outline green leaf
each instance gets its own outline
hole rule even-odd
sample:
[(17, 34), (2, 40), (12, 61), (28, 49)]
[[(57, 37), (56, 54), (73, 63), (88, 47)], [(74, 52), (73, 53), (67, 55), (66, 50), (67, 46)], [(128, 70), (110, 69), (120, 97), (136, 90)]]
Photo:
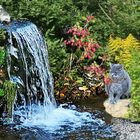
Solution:
[(4, 90), (2, 89), (0, 89), (0, 96), (4, 96)]

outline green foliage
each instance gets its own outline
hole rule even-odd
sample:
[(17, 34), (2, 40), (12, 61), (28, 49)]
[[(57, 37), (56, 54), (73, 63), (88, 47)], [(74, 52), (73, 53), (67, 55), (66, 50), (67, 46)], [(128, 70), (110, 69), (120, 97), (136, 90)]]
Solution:
[(3, 65), (5, 65), (5, 62), (6, 52), (4, 48), (5, 46), (5, 42), (6, 34), (4, 30), (0, 29), (0, 67)]
[(108, 6), (111, 6), (111, 10), (112, 10), (110, 14), (112, 14), (113, 19), (116, 25), (119, 25), (118, 30), (122, 31), (119, 33), (123, 33), (125, 34), (125, 38), (129, 33), (131, 33), (137, 37), (140, 35), (139, 32), (140, 34), (140, 29), (138, 25), (140, 24), (140, 20), (138, 20), (139, 18), (138, 7), (140, 7), (140, 6), (137, 0), (127, 0), (123, 1), (119, 0), (118, 1), (114, 0), (108, 0), (109, 3)]
[(129, 72), (132, 79), (132, 93), (131, 100), (132, 106), (130, 108), (129, 112), (129, 116), (132, 120), (137, 121), (139, 121), (140, 123), (140, 85), (139, 87), (140, 83), (140, 52), (139, 52), (140, 50), (132, 50), (132, 60), (129, 67), (128, 72)]
[(0, 88), (0, 96), (4, 96), (4, 90)]
[(47, 40), (48, 48), (49, 58), (51, 70), (55, 78), (55, 76), (58, 76), (59, 78), (59, 75), (64, 73), (64, 69), (68, 66), (69, 59), (68, 61), (68, 54), (66, 54), (64, 47), (60, 44), (62, 44), (62, 40), (56, 39), (51, 39), (48, 37), (47, 36)]
[(5, 31), (2, 29), (0, 29), (0, 46), (2, 46), (2, 44), (5, 38)]
[(140, 6), (138, 0), (124, 0), (126, 1), (118, 0), (101, 0), (103, 1), (95, 0), (84, 0), (80, 1), (66, 0), (55, 0), (51, 1), (43, 0), (38, 0), (40, 1), (34, 0), (30, 1), (22, 0), (14, 1), (16, 0), (0, 0), (0, 4), (4, 6), (11, 15), (13, 19), (26, 18), (30, 19), (32, 21), (38, 25), (41, 30), (45, 33), (48, 29), (51, 29), (54, 25), (55, 29), (52, 33), (55, 33), (55, 37), (60, 38), (65, 36), (64, 32), (63, 34), (64, 27), (68, 27), (74, 25), (75, 22), (80, 20), (82, 16), (86, 16), (92, 14), (94, 14), (96, 18), (97, 16), (97, 21), (95, 26), (94, 28), (95, 34), (97, 41), (100, 41), (101, 45), (105, 45), (110, 34), (116, 35), (120, 37), (125, 37), (130, 33), (132, 33), (135, 37), (139, 37), (140, 30), (139, 26), (140, 22), (139, 17), (139, 12)]
[(3, 86), (4, 94), (6, 95), (7, 107), (8, 117), (11, 117), (12, 113), (13, 105), (16, 93), (16, 84), (12, 83), (14, 82), (9, 81), (5, 81)]
[(102, 45), (100, 46), (105, 46), (110, 35), (117, 36), (122, 38), (126, 38), (128, 35), (130, 33), (139, 39), (140, 34), (140, 30), (139, 25), (140, 24), (139, 15), (140, 4), (139, 4), (138, 0), (124, 0), (126, 1), (118, 0), (101, 0), (103, 1), (95, 0), (87, 0), (87, 3), (84, 3), (85, 0), (83, 2), (85, 7), (86, 5), (87, 7), (87, 11), (94, 14), (97, 19), (94, 29), (96, 36), (98, 42)]
[(111, 37), (109, 39), (108, 48), (108, 52), (111, 58), (114, 58), (112, 59), (120, 63), (125, 64), (123, 65), (127, 68), (130, 67), (130, 64), (133, 58), (132, 58), (131, 54), (133, 50), (140, 48), (140, 44), (139, 44), (138, 40), (133, 37), (132, 34), (129, 34), (127, 38), (126, 39), (122, 39), (118, 37), (115, 38), (115, 39)]
[(6, 53), (4, 49), (0, 47), (0, 66), (2, 66), (5, 62), (5, 53)]
[(77, 6), (73, 5), (73, 1), (71, 0), (55, 0), (51, 1), (45, 0), (38, 0), (40, 1), (34, 0), (31, 1), (21, 0), (18, 1), (8, 0), (5, 2), (5, 0), (1, 0), (0, 4), (4, 6), (13, 18), (14, 19), (24, 18), (29, 19), (39, 26), (39, 27), (44, 33), (49, 29), (51, 29), (54, 25), (55, 29), (54, 32), (56, 37), (60, 38), (63, 33), (62, 29), (63, 31), (64, 26), (71, 26), (79, 17), (83, 13), (81, 9), (80, 11)]

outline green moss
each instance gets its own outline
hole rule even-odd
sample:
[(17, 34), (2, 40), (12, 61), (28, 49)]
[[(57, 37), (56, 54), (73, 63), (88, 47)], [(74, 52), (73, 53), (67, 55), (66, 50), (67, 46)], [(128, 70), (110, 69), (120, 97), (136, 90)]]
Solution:
[(3, 65), (4, 65), (5, 61), (5, 55), (6, 53), (4, 49), (2, 48), (0, 48), (0, 66)]
[(7, 103), (7, 107), (8, 117), (11, 117), (12, 113), (12, 110), (13, 106), (16, 93), (16, 84), (12, 83), (14, 82), (9, 81), (5, 81), (3, 86), (4, 88), (4, 93), (6, 96)]

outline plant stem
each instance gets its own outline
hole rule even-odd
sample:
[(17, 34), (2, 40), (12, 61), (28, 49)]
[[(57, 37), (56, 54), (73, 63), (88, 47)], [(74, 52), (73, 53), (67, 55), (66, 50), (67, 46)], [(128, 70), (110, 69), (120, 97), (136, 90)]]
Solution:
[(98, 3), (99, 6), (102, 11), (111, 22), (116, 25), (116, 24), (111, 18), (105, 11), (102, 6)]
[(70, 62), (69, 73), (71, 70), (72, 64), (73, 54), (71, 52), (70, 57)]

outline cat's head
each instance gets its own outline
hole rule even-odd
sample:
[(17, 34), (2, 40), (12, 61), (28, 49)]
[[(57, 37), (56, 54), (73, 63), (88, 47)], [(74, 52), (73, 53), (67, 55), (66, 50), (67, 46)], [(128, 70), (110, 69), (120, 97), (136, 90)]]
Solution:
[(124, 69), (122, 64), (110, 64), (110, 79), (111, 77), (112, 81), (116, 81), (120, 80), (125, 76)]

